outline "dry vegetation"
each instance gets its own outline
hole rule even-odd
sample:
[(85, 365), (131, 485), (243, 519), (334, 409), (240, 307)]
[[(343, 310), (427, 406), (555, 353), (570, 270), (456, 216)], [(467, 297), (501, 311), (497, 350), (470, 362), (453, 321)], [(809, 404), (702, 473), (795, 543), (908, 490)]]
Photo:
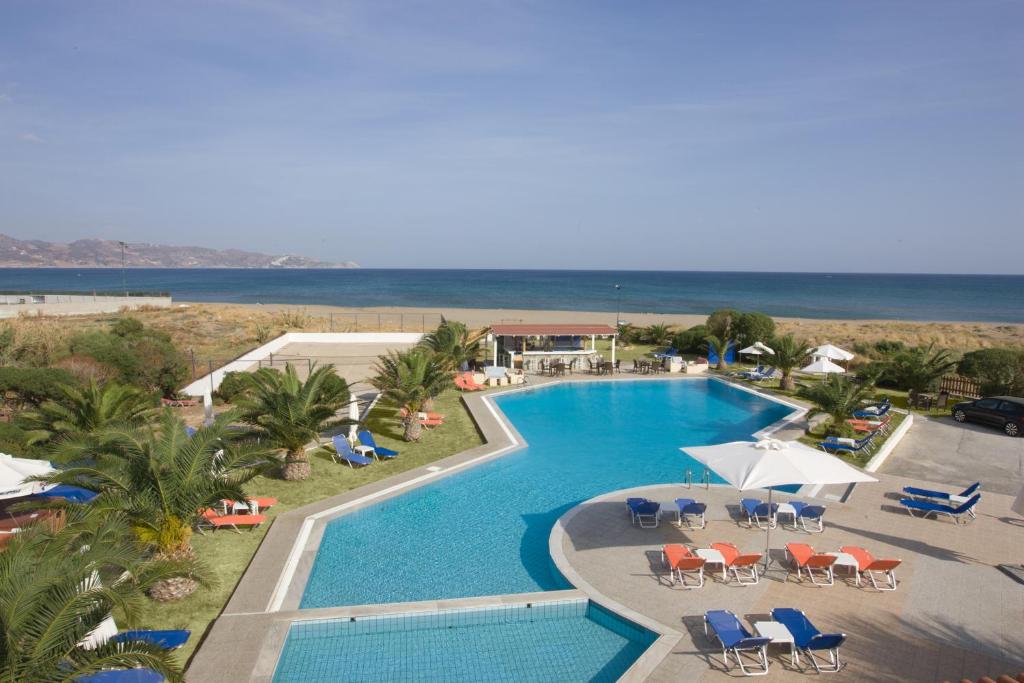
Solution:
[(858, 321), (837, 321), (782, 319), (776, 323), (782, 333), (794, 332), (797, 337), (805, 337), (815, 344), (828, 342), (851, 348), (856, 342), (869, 343), (883, 340), (900, 341), (910, 346), (933, 343), (938, 347), (946, 348), (960, 353), (988, 347), (1024, 347), (1024, 325), (942, 322)]

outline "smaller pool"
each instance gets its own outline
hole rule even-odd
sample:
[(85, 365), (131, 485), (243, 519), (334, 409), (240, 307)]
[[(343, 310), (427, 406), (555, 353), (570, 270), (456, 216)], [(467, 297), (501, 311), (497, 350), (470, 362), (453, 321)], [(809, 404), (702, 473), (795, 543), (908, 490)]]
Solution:
[(588, 600), (578, 599), (477, 609), (451, 610), (436, 613), (306, 621), (292, 624), (273, 679), (274, 683), (317, 683), (331, 681), (566, 681), (616, 681), (656, 639), (656, 634), (620, 618)]

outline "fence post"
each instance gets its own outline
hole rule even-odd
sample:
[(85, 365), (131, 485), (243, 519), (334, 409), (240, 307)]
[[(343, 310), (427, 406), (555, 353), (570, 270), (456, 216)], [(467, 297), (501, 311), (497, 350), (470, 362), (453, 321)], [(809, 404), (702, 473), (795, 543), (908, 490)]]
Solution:
[(332, 311), (329, 315), (329, 322), (330, 320), (329, 326), (330, 332), (334, 333), (333, 313)]
[(195, 355), (194, 348), (190, 348), (191, 363), (192, 369), (192, 379), (194, 380), (196, 376), (196, 370), (197, 372), (196, 364), (196, 360)]
[(355, 313), (354, 316), (354, 331), (359, 332), (358, 314), (359, 313)]
[(273, 367), (274, 363), (273, 354), (273, 352), (270, 352), (269, 357), (269, 363), (270, 367)]
[(400, 313), (400, 331), (404, 333), (404, 313)]
[(307, 358), (307, 379), (312, 370), (312, 362), (311, 358)]
[(421, 314), (421, 332), (425, 332), (425, 314)]
[(381, 315), (379, 312), (377, 315), (378, 331), (381, 331), (382, 329)]

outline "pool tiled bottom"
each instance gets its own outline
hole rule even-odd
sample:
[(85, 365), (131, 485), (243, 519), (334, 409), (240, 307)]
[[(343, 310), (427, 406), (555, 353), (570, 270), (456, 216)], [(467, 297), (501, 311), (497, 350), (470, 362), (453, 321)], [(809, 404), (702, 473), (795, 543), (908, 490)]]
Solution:
[(656, 635), (585, 600), (570, 600), (466, 610), (453, 610), (435, 613), (298, 622), (292, 625), (274, 677), (274, 683), (317, 683), (331, 681), (613, 681), (619, 678), (655, 639)]

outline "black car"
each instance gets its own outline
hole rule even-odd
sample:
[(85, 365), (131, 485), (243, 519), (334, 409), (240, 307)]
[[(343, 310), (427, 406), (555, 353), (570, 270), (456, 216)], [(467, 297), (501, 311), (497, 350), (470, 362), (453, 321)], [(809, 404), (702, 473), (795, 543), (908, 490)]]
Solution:
[(951, 410), (953, 418), (959, 422), (973, 421), (988, 424), (1002, 428), (1005, 433), (1010, 436), (1019, 436), (1024, 425), (1024, 398), (1004, 396), (983, 398), (973, 401), (961, 402), (953, 405)]

